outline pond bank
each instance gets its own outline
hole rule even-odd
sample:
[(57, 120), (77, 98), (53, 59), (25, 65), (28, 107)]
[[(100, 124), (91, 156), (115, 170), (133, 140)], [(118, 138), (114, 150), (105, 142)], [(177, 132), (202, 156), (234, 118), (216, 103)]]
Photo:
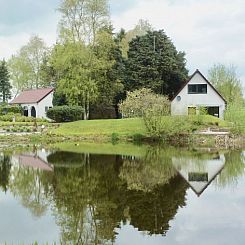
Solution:
[(195, 133), (191, 134), (185, 134), (179, 135), (167, 141), (163, 141), (158, 139), (140, 135), (136, 136), (132, 136), (124, 137), (116, 135), (106, 136), (107, 135), (99, 136), (94, 135), (78, 136), (67, 136), (59, 135), (52, 133), (35, 133), (31, 134), (8, 134), (0, 136), (0, 149), (8, 148), (37, 145), (43, 146), (47, 146), (52, 145), (57, 143), (68, 142), (96, 143), (102, 144), (107, 143), (111, 143), (115, 145), (120, 144), (128, 143), (132, 143), (136, 145), (150, 145), (161, 144), (170, 145), (178, 147), (208, 147), (220, 149), (227, 149), (231, 148), (233, 149), (244, 148), (245, 144), (245, 137), (229, 134), (205, 134), (203, 133), (199, 134)]

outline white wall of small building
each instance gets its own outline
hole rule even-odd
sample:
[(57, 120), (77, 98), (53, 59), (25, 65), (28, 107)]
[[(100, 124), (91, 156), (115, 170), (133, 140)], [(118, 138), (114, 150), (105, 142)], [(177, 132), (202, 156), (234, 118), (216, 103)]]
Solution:
[[(189, 82), (180, 92), (174, 99), (171, 103), (171, 115), (188, 115), (188, 107), (219, 107), (219, 110), (220, 118), (224, 119), (225, 103), (223, 100), (217, 93), (206, 81), (199, 73), (196, 73), (192, 79)], [(207, 84), (207, 94), (188, 94), (188, 84)], [(178, 101), (177, 97), (180, 96), (182, 100)]]
[(53, 92), (52, 92), (48, 95), (42, 100), (38, 103), (21, 104), (22, 109), (23, 108), (27, 107), (28, 109), (28, 117), (32, 116), (31, 115), (31, 108), (34, 107), (35, 107), (36, 112), (36, 116), (37, 118), (41, 118), (48, 119), (46, 115), (46, 107), (49, 108), (53, 107)]
[(42, 100), (37, 104), (37, 108), (36, 110), (38, 119), (39, 118), (46, 118), (47, 120), (46, 112), (45, 108), (48, 107), (48, 108), (53, 107), (53, 92), (52, 92), (48, 95)]

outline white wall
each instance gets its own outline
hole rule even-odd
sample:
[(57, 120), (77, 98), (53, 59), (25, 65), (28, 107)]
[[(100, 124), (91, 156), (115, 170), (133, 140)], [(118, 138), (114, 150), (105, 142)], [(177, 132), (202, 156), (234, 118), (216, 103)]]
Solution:
[[(206, 81), (199, 73), (196, 73), (192, 79), (189, 82), (175, 98), (171, 103), (171, 115), (188, 115), (188, 107), (219, 107), (219, 110), (220, 118), (224, 119), (225, 103), (223, 100), (216, 92)], [(188, 84), (207, 84), (207, 94), (188, 94)], [(177, 99), (178, 96), (181, 96), (181, 100), (179, 102)]]
[(51, 93), (38, 103), (37, 107), (36, 111), (37, 109), (37, 117), (40, 118), (47, 118), (45, 110), (45, 107), (53, 107), (53, 92), (51, 92)]
[[(174, 165), (176, 169), (195, 191), (195, 192), (200, 194), (206, 187), (225, 166), (225, 158), (223, 154), (221, 154), (218, 159), (200, 160), (201, 159), (189, 158), (179, 158), (173, 157), (172, 159), (173, 165)], [(190, 181), (188, 177), (189, 177), (189, 173), (206, 173), (208, 174), (208, 178), (207, 182), (205, 181)]]
[(45, 107), (53, 107), (53, 102), (52, 104), (53, 98), (53, 92), (51, 92), (51, 93), (38, 103), (28, 104), (21, 104), (21, 107), (25, 107), (25, 105), (28, 109), (28, 115), (30, 118), (31, 114), (31, 110), (32, 106), (34, 106), (36, 110), (36, 117), (39, 118), (43, 118), (47, 119), (46, 113), (45, 111)]

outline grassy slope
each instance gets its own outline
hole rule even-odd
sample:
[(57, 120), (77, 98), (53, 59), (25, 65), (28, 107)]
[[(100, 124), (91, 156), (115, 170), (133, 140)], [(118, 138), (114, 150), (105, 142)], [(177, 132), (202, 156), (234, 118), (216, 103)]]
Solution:
[[(53, 132), (59, 135), (70, 136), (82, 136), (86, 137), (87, 136), (91, 137), (96, 136), (107, 136), (111, 137), (112, 133), (116, 133), (120, 136), (131, 136), (136, 134), (140, 134), (146, 136), (147, 132), (143, 120), (138, 118), (128, 119), (98, 120), (84, 121), (80, 121), (69, 123), (64, 123), (57, 129)], [(219, 127), (226, 127), (227, 123), (217, 118), (210, 116), (203, 116), (201, 128), (203, 128), (211, 126), (215, 127), (215, 123), (219, 125)], [(168, 119), (174, 120), (178, 117), (168, 117)]]
[(120, 136), (129, 136), (135, 134), (139, 134), (146, 135), (147, 133), (144, 125), (143, 120), (139, 119), (135, 118), (137, 119), (124, 119), (118, 120), (114, 119), (110, 120), (98, 120), (84, 121), (80, 121), (69, 123), (65, 123), (60, 127), (54, 131), (55, 133), (59, 135), (72, 136), (110, 136), (113, 134), (111, 133), (116, 133)]

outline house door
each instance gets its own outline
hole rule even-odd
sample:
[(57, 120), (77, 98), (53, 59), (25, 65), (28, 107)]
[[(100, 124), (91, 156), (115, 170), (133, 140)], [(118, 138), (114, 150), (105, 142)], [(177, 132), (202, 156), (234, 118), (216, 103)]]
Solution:
[(26, 105), (23, 109), (23, 115), (26, 117), (28, 117), (28, 107)]
[(36, 117), (36, 110), (34, 106), (32, 106), (31, 111), (31, 117), (37, 118)]
[(207, 110), (209, 115), (211, 115), (219, 118), (219, 107), (208, 107)]

